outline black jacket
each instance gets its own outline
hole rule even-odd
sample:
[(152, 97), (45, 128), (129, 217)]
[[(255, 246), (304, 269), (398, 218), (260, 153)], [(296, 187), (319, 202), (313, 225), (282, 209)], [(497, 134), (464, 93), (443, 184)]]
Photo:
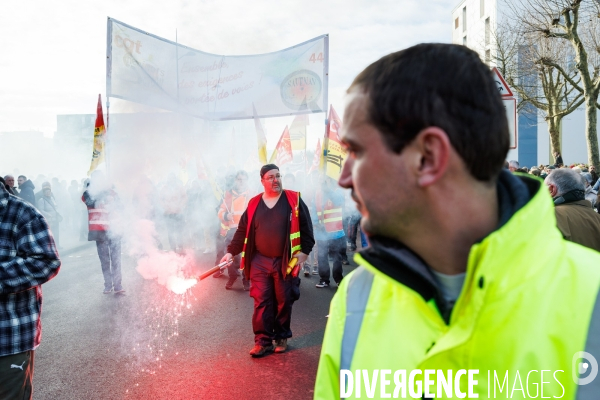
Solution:
[[(300, 238), (303, 254), (310, 254), (315, 243), (310, 215), (308, 208), (301, 197), (299, 206), (300, 210), (299, 214), (300, 230)], [(234, 256), (242, 252), (248, 223), (247, 208), (240, 220), (238, 227), (231, 242), (226, 250)], [(245, 255), (244, 274), (246, 279), (250, 279), (250, 274), (251, 262), (255, 252), (254, 239), (254, 229), (250, 229), (248, 236), (248, 242), (246, 248)], [(287, 239), (282, 258), (282, 262), (283, 276), (286, 276), (288, 262), (291, 257), (290, 239)], [(288, 220), (286, 232), (290, 232), (291, 220)], [(285, 196), (284, 192), (281, 196)]]
[(21, 185), (19, 185), (20, 193), (19, 192), (19, 197), (24, 200), (35, 206), (36, 205), (36, 201), (34, 191), (35, 187), (31, 180), (27, 180)]

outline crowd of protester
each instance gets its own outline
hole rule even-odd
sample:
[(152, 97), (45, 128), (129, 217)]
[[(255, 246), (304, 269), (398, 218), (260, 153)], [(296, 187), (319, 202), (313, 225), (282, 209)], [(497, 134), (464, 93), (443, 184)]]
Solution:
[[(201, 250), (206, 254), (218, 252), (219, 234), (221, 223), (217, 212), (222, 205), (224, 193), (234, 188), (239, 171), (230, 168), (213, 179), (184, 179), (171, 172), (164, 180), (156, 182), (146, 177), (141, 178), (134, 188), (131, 200), (139, 218), (149, 219), (155, 222), (158, 234), (156, 244), (161, 249), (174, 251), (181, 252), (185, 249)], [(57, 244), (61, 249), (61, 234), (70, 237), (74, 240), (85, 241), (88, 235), (88, 220), (87, 209), (81, 198), (89, 179), (73, 180), (68, 184), (66, 180), (40, 174), (33, 180), (24, 175), (4, 175), (3, 184), (10, 193), (28, 202), (38, 209), (47, 220)], [(340, 256), (343, 264), (349, 264), (347, 252), (355, 252), (358, 247), (367, 247), (367, 239), (360, 227), (360, 215), (349, 196), (349, 192), (338, 189), (333, 180), (316, 171), (307, 174), (303, 171), (292, 172), (288, 171), (282, 175), (283, 188), (299, 191), (312, 212), (316, 214), (315, 199), (322, 187), (338, 192), (337, 196), (343, 196), (343, 235), (346, 246), (340, 247)], [(589, 201), (596, 212), (600, 212), (600, 177), (593, 166), (582, 164), (563, 164), (561, 154), (555, 154), (555, 164), (526, 167), (513, 160), (506, 162), (505, 167), (512, 172), (530, 174), (545, 180), (554, 170), (569, 169), (579, 174), (585, 188), (585, 200)], [(257, 170), (249, 173), (244, 172), (247, 177), (247, 191), (251, 197), (262, 191)], [(316, 245), (304, 267), (305, 276), (318, 275), (318, 250)], [(160, 240), (164, 233), (167, 243)], [(329, 259), (337, 259), (330, 254)]]
[(585, 199), (589, 201), (596, 212), (600, 212), (600, 200), (598, 197), (600, 186), (600, 178), (594, 166), (581, 163), (567, 165), (562, 163), (562, 157), (559, 155), (555, 155), (557, 162), (551, 165), (542, 165), (529, 167), (523, 166), (522, 168), (516, 160), (507, 161), (505, 167), (512, 172), (523, 173), (536, 176), (544, 180), (554, 171), (558, 169), (570, 169), (576, 172), (581, 176), (585, 189)]
[[(217, 252), (221, 222), (217, 213), (223, 202), (224, 193), (234, 188), (239, 171), (230, 168), (213, 179), (184, 179), (171, 172), (164, 180), (156, 182), (146, 177), (139, 180), (133, 191), (131, 200), (139, 218), (154, 220), (159, 236), (155, 239), (160, 249), (168, 250), (159, 237), (166, 236), (170, 251), (181, 252), (185, 249), (201, 250), (206, 254)], [(87, 209), (81, 198), (89, 179), (73, 180), (68, 184), (66, 180), (40, 174), (33, 180), (24, 175), (4, 175), (3, 183), (8, 192), (30, 203), (44, 215), (53, 233), (57, 245), (61, 248), (61, 234), (80, 241), (87, 241), (88, 229)], [(308, 174), (303, 171), (292, 172), (288, 171), (282, 175), (283, 188), (299, 191), (312, 212), (316, 214), (315, 199), (319, 191), (325, 187), (343, 197), (343, 235), (346, 245), (340, 248), (342, 263), (348, 265), (347, 251), (354, 252), (359, 247), (367, 247), (367, 239), (360, 227), (360, 215), (349, 196), (349, 192), (340, 190), (332, 179), (315, 170)], [(600, 177), (593, 166), (582, 164), (563, 164), (561, 154), (555, 154), (555, 164), (526, 167), (513, 160), (506, 162), (505, 167), (512, 172), (530, 174), (545, 180), (554, 170), (569, 169), (579, 174), (585, 188), (585, 200), (589, 201), (596, 212), (600, 212)], [(249, 173), (244, 172), (247, 177), (247, 191), (251, 197), (262, 191), (257, 170)], [(304, 266), (304, 276), (318, 275), (317, 245)]]
[[(160, 249), (182, 252), (186, 249), (198, 250), (206, 254), (216, 252), (221, 224), (217, 211), (222, 204), (224, 194), (235, 186), (237, 171), (230, 167), (213, 179), (185, 179), (171, 172), (164, 180), (156, 181), (144, 176), (133, 187), (131, 201), (138, 218), (153, 220), (157, 231), (156, 244)], [(65, 240), (71, 243), (88, 240), (88, 211), (81, 197), (89, 184), (89, 178), (67, 181), (58, 177), (39, 175), (33, 179), (16, 173), (4, 175), (3, 183), (9, 192), (33, 205), (46, 219), (59, 249)], [(360, 231), (360, 216), (347, 192), (342, 191), (333, 180), (316, 171), (307, 174), (303, 171), (287, 171), (282, 176), (283, 188), (301, 192), (302, 198), (316, 215), (315, 197), (320, 188), (326, 186), (343, 197), (343, 234), (345, 246), (339, 249), (343, 265), (348, 265), (347, 249), (352, 252), (367, 245), (366, 236)], [(248, 173), (248, 191), (250, 198), (262, 191), (258, 170)], [(305, 276), (318, 275), (317, 245), (305, 265)]]
[(66, 180), (39, 174), (36, 178), (31, 179), (25, 175), (3, 175), (5, 187), (9, 193), (26, 201), (35, 207), (46, 219), (50, 227), (59, 250), (61, 246), (61, 233), (87, 241), (87, 213), (85, 205), (81, 202), (81, 195), (85, 189), (85, 179), (73, 180), (68, 184)]

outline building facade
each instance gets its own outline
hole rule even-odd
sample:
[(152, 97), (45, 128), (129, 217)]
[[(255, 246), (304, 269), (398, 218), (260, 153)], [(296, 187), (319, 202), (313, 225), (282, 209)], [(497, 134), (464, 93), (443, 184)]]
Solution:
[[(512, 12), (506, 0), (463, 0), (452, 10), (452, 43), (465, 45), (477, 52), (485, 63), (491, 67), (495, 66), (497, 51), (494, 39), (498, 28), (508, 23)], [(507, 160), (518, 160), (522, 166), (530, 166), (553, 163), (550, 148), (550, 142), (547, 127), (542, 115), (533, 107), (525, 107), (518, 113), (518, 123), (516, 148), (510, 150), (507, 156)], [(563, 119), (561, 130), (561, 144), (563, 159), (567, 164), (583, 162), (587, 164), (587, 146), (585, 136), (585, 115), (583, 107), (582, 107)]]

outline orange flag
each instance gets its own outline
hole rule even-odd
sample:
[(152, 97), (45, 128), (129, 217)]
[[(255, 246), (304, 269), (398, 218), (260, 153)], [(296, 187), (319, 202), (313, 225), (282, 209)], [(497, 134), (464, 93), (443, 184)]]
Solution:
[(287, 125), (284, 130), (270, 159), (270, 163), (276, 162), (277, 165), (280, 166), (284, 164), (289, 163), (293, 161), (293, 157), (291, 141)]

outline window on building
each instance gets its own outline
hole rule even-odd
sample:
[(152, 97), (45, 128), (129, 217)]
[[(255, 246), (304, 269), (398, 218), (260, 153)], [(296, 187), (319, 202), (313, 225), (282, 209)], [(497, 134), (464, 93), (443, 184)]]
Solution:
[(490, 28), (490, 19), (488, 16), (485, 21), (485, 44), (486, 46), (490, 44), (490, 33), (491, 35)]
[(488, 48), (485, 53), (485, 63), (489, 66), (491, 66), (491, 52)]
[(463, 45), (466, 46), (467, 46), (467, 38), (466, 34), (463, 38)]
[(459, 27), (459, 20), (458, 16), (455, 20), (455, 29), (458, 29)]
[(485, 14), (485, 0), (480, 0), (480, 17), (483, 17)]
[(466, 23), (467, 25), (466, 11), (466, 7), (464, 7), (462, 11), (462, 24), (463, 32), (465, 32), (467, 28)]

